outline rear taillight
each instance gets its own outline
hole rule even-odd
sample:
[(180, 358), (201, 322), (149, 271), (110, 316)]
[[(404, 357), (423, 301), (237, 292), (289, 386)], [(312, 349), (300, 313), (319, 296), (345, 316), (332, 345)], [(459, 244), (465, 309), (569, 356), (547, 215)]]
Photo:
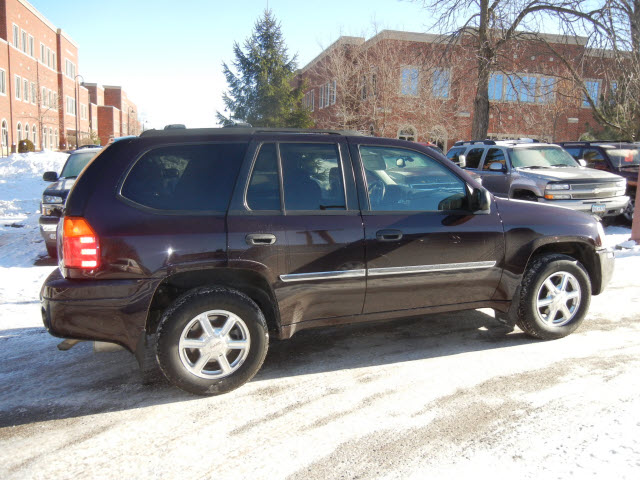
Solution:
[(99, 239), (90, 225), (83, 217), (64, 217), (62, 242), (63, 250), (63, 263), (66, 268), (95, 269), (99, 267), (100, 261), (100, 256)]

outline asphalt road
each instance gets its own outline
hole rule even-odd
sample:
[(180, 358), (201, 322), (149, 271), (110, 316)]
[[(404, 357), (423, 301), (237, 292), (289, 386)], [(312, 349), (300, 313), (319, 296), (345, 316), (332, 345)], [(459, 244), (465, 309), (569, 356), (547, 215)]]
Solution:
[[(133, 356), (125, 352), (93, 354), (89, 344), (81, 344), (66, 352), (56, 351), (57, 339), (48, 336), (35, 317), (33, 324), (1, 331), (0, 354), (0, 478), (146, 478), (289, 478), (293, 479), (464, 478), (489, 475), (493, 478), (637, 478), (640, 462), (640, 280), (629, 282), (628, 268), (640, 269), (640, 257), (628, 258), (604, 296), (594, 297), (590, 314), (581, 329), (565, 339), (549, 342), (533, 341), (517, 330), (508, 334), (496, 326), (490, 310), (434, 315), (418, 319), (301, 332), (288, 341), (273, 342), (263, 369), (249, 384), (224, 396), (209, 398), (193, 397), (162, 382), (144, 384)], [(37, 315), (38, 303), (11, 306), (16, 315)]]

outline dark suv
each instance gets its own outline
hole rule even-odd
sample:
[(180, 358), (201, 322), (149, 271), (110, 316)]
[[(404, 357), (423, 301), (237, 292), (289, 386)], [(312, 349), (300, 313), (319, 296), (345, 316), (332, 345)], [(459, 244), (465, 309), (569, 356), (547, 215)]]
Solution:
[(269, 336), (285, 339), (306, 328), (486, 307), (495, 309), (497, 318), (540, 339), (560, 338), (575, 330), (586, 315), (592, 295), (601, 294), (613, 271), (613, 254), (603, 247), (603, 229), (593, 216), (551, 206), (494, 198), (468, 175), (432, 149), (412, 142), (361, 136), (350, 132), (266, 130), (247, 128), (146, 131), (138, 138), (117, 142), (103, 150), (82, 172), (68, 198), (58, 232), (59, 268), (48, 277), (41, 291), (43, 324), (56, 337), (118, 343), (142, 358), (149, 345), (155, 349), (157, 362), (168, 379), (181, 388), (199, 394), (220, 394), (244, 384), (259, 370), (267, 352)]
[(590, 168), (611, 172), (624, 177), (627, 182), (627, 189), (626, 194), (631, 198), (623, 213), (624, 217), (628, 222), (632, 221), (634, 210), (640, 164), (640, 144), (628, 142), (601, 141), (597, 142), (564, 142), (559, 144), (576, 159), (583, 159)]

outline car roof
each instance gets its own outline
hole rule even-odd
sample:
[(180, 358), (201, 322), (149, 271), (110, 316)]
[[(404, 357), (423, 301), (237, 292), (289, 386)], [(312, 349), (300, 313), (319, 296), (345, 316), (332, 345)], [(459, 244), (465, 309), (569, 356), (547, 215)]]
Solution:
[(208, 128), (172, 128), (164, 130), (157, 130), (153, 129), (144, 131), (140, 135), (141, 138), (155, 137), (176, 137), (199, 136), (236, 136), (249, 136), (259, 134), (317, 134), (328, 135), (351, 136), (363, 136), (360, 132), (349, 130), (333, 130), (311, 129), (285, 128), (239, 127)]

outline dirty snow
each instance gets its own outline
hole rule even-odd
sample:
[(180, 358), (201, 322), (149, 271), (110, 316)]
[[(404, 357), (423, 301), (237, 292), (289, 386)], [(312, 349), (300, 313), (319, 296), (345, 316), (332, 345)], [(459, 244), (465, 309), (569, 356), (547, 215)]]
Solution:
[(629, 243), (630, 229), (618, 226), (606, 228), (608, 246), (623, 245), (616, 253), (616, 272), (605, 294), (593, 298), (590, 313), (579, 331), (564, 339), (547, 343), (531, 340), (517, 330), (507, 334), (497, 327), (490, 310), (454, 313), (374, 325), (360, 325), (301, 332), (288, 342), (272, 342), (264, 367), (250, 384), (221, 397), (197, 398), (160, 382), (144, 384), (132, 355), (125, 352), (96, 355), (83, 343), (66, 352), (56, 351), (58, 341), (43, 330), (37, 294), (44, 279), (56, 266), (48, 258), (37, 228), (38, 204), (45, 184), (40, 177), (45, 170), (61, 170), (64, 155), (47, 152), (0, 159), (0, 471), (1, 479), (44, 478), (290, 478), (295, 479), (370, 478), (400, 479), (489, 477), (494, 478), (637, 478), (640, 461), (640, 250)]

